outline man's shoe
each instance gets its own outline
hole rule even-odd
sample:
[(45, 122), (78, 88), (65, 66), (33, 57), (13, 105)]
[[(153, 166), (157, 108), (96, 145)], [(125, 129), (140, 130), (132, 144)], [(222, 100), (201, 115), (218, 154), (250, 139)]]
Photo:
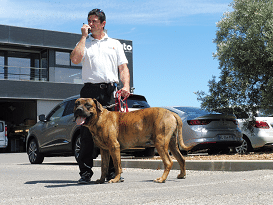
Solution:
[(78, 184), (86, 184), (90, 183), (90, 180), (93, 174), (93, 171), (92, 173), (86, 172), (85, 173), (80, 176), (82, 177), (78, 180)]
[(124, 178), (122, 177), (120, 177), (119, 182), (124, 182)]

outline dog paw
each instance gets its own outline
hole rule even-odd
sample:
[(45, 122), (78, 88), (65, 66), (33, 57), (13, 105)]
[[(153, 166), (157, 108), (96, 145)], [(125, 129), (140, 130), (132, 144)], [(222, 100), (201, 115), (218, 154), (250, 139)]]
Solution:
[(180, 174), (176, 177), (179, 179), (186, 179), (186, 175), (182, 175)]
[(156, 179), (155, 178), (154, 182), (159, 183), (165, 183), (165, 179), (164, 181), (162, 177), (160, 177)]
[(115, 183), (119, 182), (119, 179), (114, 179), (116, 178), (109, 180), (108, 183)]

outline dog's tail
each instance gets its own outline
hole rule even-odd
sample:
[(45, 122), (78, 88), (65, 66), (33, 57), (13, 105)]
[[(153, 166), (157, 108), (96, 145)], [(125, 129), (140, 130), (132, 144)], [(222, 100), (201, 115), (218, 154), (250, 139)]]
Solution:
[(176, 131), (175, 135), (176, 133), (176, 137), (178, 137), (179, 143), (181, 148), (186, 151), (190, 150), (196, 145), (186, 146), (184, 143), (182, 133), (182, 129), (183, 123), (180, 117), (175, 113), (173, 113), (175, 118), (176, 118), (177, 123), (177, 127), (175, 133)]

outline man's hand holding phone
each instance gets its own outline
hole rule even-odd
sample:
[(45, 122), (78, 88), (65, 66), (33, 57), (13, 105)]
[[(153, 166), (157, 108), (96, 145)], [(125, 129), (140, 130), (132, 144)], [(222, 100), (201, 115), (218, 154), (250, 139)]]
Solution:
[(90, 32), (91, 34), (91, 27), (88, 25), (87, 24), (83, 24), (83, 25), (81, 29), (82, 35), (83, 36), (87, 37)]

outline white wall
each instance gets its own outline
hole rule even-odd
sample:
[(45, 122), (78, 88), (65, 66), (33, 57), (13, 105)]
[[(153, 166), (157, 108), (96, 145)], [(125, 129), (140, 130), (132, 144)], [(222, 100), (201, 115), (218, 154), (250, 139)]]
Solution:
[(61, 102), (63, 101), (61, 100), (37, 100), (37, 121), (39, 121), (38, 116), (42, 114), (43, 114), (47, 115), (55, 106)]

